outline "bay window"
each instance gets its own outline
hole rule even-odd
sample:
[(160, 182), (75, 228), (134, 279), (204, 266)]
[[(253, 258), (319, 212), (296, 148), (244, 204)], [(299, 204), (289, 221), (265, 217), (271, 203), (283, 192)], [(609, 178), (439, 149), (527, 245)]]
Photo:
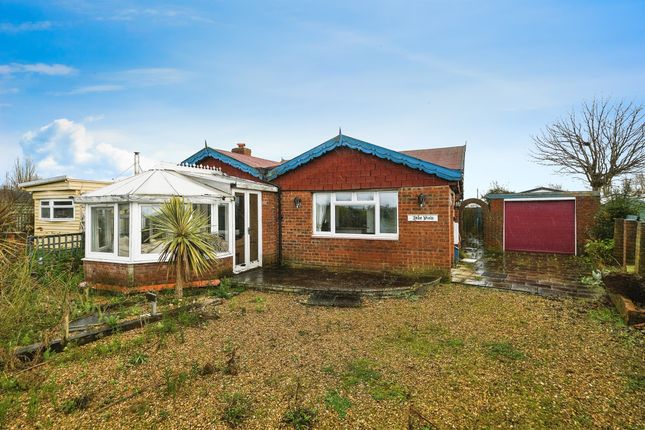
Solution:
[(394, 191), (360, 191), (356, 192), (342, 192), (314, 193), (314, 235), (323, 237), (327, 236), (344, 237), (396, 239), (398, 234), (398, 193)]
[[(87, 256), (104, 260), (125, 261), (137, 261), (148, 262), (157, 261), (162, 248), (162, 238), (157, 236), (159, 229), (157, 219), (162, 203), (129, 203), (112, 203), (87, 205), (87, 214), (88, 241), (86, 249)], [(204, 215), (208, 220), (208, 232), (212, 234), (217, 253), (221, 256), (231, 253), (230, 224), (232, 205), (226, 202), (222, 203), (218, 202), (213, 204), (193, 204), (194, 210)]]

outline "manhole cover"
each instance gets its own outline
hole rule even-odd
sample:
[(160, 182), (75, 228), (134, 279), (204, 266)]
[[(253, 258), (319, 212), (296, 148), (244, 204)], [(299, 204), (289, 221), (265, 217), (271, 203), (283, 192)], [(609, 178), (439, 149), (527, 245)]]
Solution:
[(354, 293), (321, 292), (314, 292), (309, 297), (306, 303), (307, 305), (318, 306), (347, 307), (360, 307), (362, 304), (362, 299), (359, 293)]

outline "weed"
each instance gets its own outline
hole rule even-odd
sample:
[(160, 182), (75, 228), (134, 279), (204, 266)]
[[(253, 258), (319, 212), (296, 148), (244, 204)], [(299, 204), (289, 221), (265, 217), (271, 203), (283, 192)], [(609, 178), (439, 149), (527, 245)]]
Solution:
[(258, 313), (263, 313), (267, 311), (267, 310), (266, 306), (262, 304), (259, 304), (255, 306), (255, 311)]
[(101, 322), (108, 326), (108, 327), (113, 329), (117, 327), (119, 323), (119, 318), (117, 315), (111, 314), (113, 315), (105, 315), (100, 318), (100, 322)]
[(36, 418), (40, 405), (40, 397), (37, 391), (32, 391), (30, 394), (27, 406), (27, 416), (30, 421), (32, 421)]
[(266, 302), (265, 298), (258, 296), (257, 296), (253, 298), (253, 302), (257, 304), (261, 304)]
[(331, 365), (327, 365), (322, 368), (322, 370), (323, 372), (329, 375), (335, 375), (336, 373), (335, 368)]
[(376, 380), (380, 379), (381, 375), (378, 371), (374, 369), (374, 362), (364, 359), (359, 359), (353, 361), (348, 364), (346, 372), (341, 375), (344, 386), (348, 387), (363, 383), (368, 384)]
[(3, 374), (0, 378), (0, 393), (4, 393), (17, 392), (24, 391), (26, 388), (19, 380), (13, 377)]
[(628, 389), (632, 391), (645, 391), (645, 375), (630, 375), (628, 376), (627, 385)]
[(237, 427), (251, 414), (252, 408), (252, 402), (247, 396), (242, 393), (232, 393), (230, 394), (225, 394), (224, 397), (225, 406), (221, 419), (232, 427)]
[(122, 350), (124, 346), (119, 338), (114, 338), (107, 342), (97, 344), (93, 350), (93, 352), (98, 356), (106, 356), (113, 355), (118, 353)]
[(144, 364), (148, 361), (149, 358), (147, 354), (141, 353), (134, 353), (128, 360), (128, 364), (132, 366), (138, 366)]
[(61, 413), (70, 414), (77, 411), (81, 411), (87, 409), (92, 399), (92, 395), (88, 393), (84, 393), (76, 397), (66, 400), (62, 403), (58, 409)]
[(515, 360), (521, 360), (525, 358), (525, 355), (511, 344), (506, 342), (497, 343), (496, 342), (486, 344), (486, 350), (487, 354), (491, 357), (502, 361)]
[(317, 414), (315, 409), (310, 408), (303, 406), (292, 408), (286, 411), (282, 418), (282, 422), (288, 425), (291, 425), (294, 429), (299, 430), (304, 430), (312, 428), (314, 422)]
[(347, 414), (347, 410), (351, 407), (351, 402), (346, 398), (341, 395), (335, 390), (331, 390), (326, 393), (325, 398), (325, 403), (338, 414), (341, 419), (345, 418)]
[(185, 372), (180, 372), (176, 375), (172, 373), (169, 369), (166, 369), (164, 373), (165, 386), (165, 390), (166, 394), (175, 397), (182, 386), (187, 382), (189, 374)]
[(18, 405), (18, 402), (12, 397), (6, 397), (0, 399), (0, 428), (2, 428), (8, 416), (12, 415), (11, 414)]

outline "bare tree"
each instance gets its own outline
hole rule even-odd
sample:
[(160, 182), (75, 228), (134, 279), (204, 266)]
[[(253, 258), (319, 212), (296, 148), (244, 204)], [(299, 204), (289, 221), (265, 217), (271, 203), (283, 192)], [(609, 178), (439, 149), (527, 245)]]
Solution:
[(16, 158), (16, 159), (12, 170), (6, 174), (6, 178), (5, 183), (7, 188), (14, 190), (19, 190), (18, 184), (31, 181), (38, 179), (38, 176), (36, 170), (36, 166), (28, 156), (23, 162), (20, 158)]
[(558, 173), (583, 177), (593, 190), (597, 191), (610, 188), (613, 179), (622, 176), (642, 172), (645, 168), (645, 112), (643, 106), (625, 102), (614, 103), (609, 100), (595, 100), (590, 103), (583, 103), (580, 113), (573, 111), (566, 118), (560, 119), (545, 128), (539, 136), (533, 137), (535, 146), (531, 153), (531, 157), (540, 164), (558, 167)]

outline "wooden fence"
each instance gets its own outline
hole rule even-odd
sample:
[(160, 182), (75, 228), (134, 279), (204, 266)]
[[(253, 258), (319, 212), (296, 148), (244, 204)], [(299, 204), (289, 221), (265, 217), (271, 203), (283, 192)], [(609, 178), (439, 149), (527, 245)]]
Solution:
[(42, 236), (28, 236), (27, 241), (27, 249), (30, 254), (37, 251), (52, 252), (64, 250), (73, 250), (78, 249), (82, 251), (84, 250), (84, 232), (78, 233), (62, 234)]

